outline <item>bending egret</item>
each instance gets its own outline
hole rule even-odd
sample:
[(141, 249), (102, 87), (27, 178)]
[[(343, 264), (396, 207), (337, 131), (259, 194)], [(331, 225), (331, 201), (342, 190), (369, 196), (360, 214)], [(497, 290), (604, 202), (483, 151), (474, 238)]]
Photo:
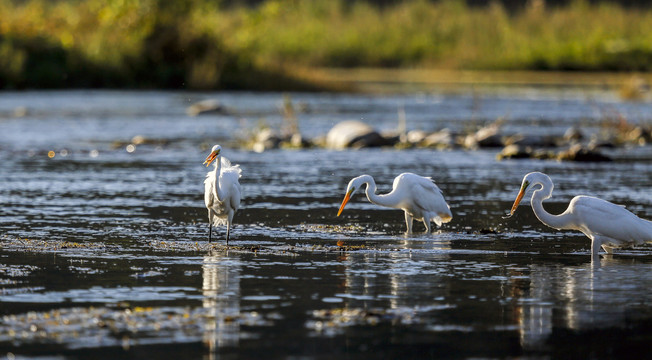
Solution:
[(351, 180), (347, 187), (346, 194), (339, 209), (337, 216), (340, 215), (353, 194), (365, 183), (367, 199), (372, 203), (382, 206), (400, 209), (404, 210), (408, 234), (412, 232), (413, 219), (424, 222), (427, 233), (431, 232), (430, 221), (434, 221), (439, 226), (452, 220), (452, 215), (450, 209), (443, 196), (441, 191), (430, 177), (424, 177), (411, 173), (403, 173), (394, 178), (393, 189), (390, 193), (382, 195), (376, 194), (376, 183), (371, 175), (361, 175)]
[(556, 229), (579, 230), (592, 240), (592, 256), (597, 256), (600, 246), (610, 255), (614, 247), (620, 247), (652, 241), (652, 222), (640, 218), (627, 210), (622, 206), (598, 198), (587, 196), (577, 196), (572, 199), (566, 211), (559, 215), (547, 213), (542, 204), (543, 200), (550, 198), (554, 186), (552, 181), (548, 175), (538, 172), (530, 172), (523, 178), (522, 185), (508, 217), (513, 215), (525, 193), (530, 186), (540, 185), (541, 187), (534, 191), (531, 200), (532, 209), (537, 218), (546, 225)]
[(241, 198), (241, 188), (239, 183), (239, 179), (241, 175), (241, 170), (238, 165), (231, 165), (230, 161), (220, 155), (221, 149), (221, 145), (215, 145), (204, 162), (207, 167), (216, 159), (214, 170), (207, 173), (205, 181), (205, 205), (208, 210), (209, 226), (209, 243), (212, 239), (212, 226), (227, 225), (226, 240), (228, 246), (229, 235), (233, 217), (240, 204)]

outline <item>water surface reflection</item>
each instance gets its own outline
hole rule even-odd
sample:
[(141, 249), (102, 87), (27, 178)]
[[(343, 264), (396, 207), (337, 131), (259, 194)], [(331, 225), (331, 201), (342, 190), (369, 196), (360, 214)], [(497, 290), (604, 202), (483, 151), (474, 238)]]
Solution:
[[(282, 94), (227, 93), (101, 92), (27, 92), (2, 94), (0, 100), (0, 353), (46, 357), (55, 353), (74, 358), (142, 357), (143, 351), (165, 358), (230, 356), (247, 358), (304, 357), (468, 358), (551, 357), (570, 351), (579, 358), (615, 353), (624, 347), (648, 350), (652, 324), (651, 245), (622, 250), (591, 264), (588, 239), (578, 233), (550, 229), (540, 223), (526, 204), (511, 220), (502, 218), (510, 208), (524, 174), (535, 170), (550, 174), (556, 184), (554, 196), (544, 205), (552, 213), (561, 213), (573, 196), (584, 193), (625, 205), (641, 217), (652, 219), (652, 146), (604, 150), (618, 160), (594, 165), (530, 160), (496, 162), (497, 149), (440, 151), (433, 149), (331, 151), (317, 148), (256, 153), (228, 145), (260, 123), (277, 129), (283, 119), (277, 108)], [(580, 91), (541, 92), (535, 88), (522, 92), (484, 94), (473, 110), (474, 95), (433, 93), (413, 95), (291, 94), (312, 111), (298, 114), (302, 131), (308, 138), (324, 134), (338, 121), (362, 118), (382, 132), (396, 129), (396, 108), (405, 108), (408, 130), (466, 130), (505, 116), (507, 132), (521, 131), (540, 136), (563, 134), (570, 126), (579, 126), (589, 135), (602, 131), (605, 118), (598, 109), (613, 109), (632, 123), (649, 123), (650, 102), (624, 103), (601, 91), (588, 96)], [(450, 205), (454, 219), (430, 235), (406, 236), (402, 211), (374, 207), (361, 196), (352, 201), (340, 218), (335, 216), (349, 179), (366, 172), (376, 178), (380, 192), (389, 192), (393, 178), (404, 171), (434, 177)], [(203, 193), (205, 146), (222, 143), (226, 156), (242, 167), (243, 204), (234, 218), (233, 245), (227, 250), (222, 240), (208, 245)], [(184, 106), (203, 97), (216, 97), (235, 112), (224, 115), (187, 117)], [(128, 148), (124, 145), (137, 135), (152, 141)], [(14, 107), (25, 105), (29, 110), (23, 118), (11, 117)], [(61, 323), (41, 331), (56, 314), (74, 327)], [(585, 347), (558, 340), (574, 338)]]
[(639, 311), (652, 305), (652, 278), (649, 274), (652, 270), (652, 264), (639, 262), (631, 258), (615, 258), (611, 255), (599, 259), (600, 265), (591, 262), (578, 265), (564, 266), (558, 264), (530, 265), (528, 290), (520, 294), (516, 310), (519, 316), (519, 321), (522, 345), (527, 349), (539, 349), (544, 346), (554, 327), (579, 331), (622, 326), (629, 321), (638, 320), (648, 315)]
[(207, 323), (205, 327), (204, 342), (208, 347), (212, 355), (218, 348), (238, 346), (240, 331), (240, 283), (241, 263), (238, 257), (218, 252), (211, 252), (203, 258), (202, 271), (202, 282), (203, 306), (207, 311)]

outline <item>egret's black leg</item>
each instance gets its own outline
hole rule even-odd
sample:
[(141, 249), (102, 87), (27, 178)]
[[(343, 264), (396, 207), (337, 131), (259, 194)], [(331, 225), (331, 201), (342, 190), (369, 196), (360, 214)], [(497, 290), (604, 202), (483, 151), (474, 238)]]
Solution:
[(209, 222), (209, 244), (212, 240), (212, 222)]

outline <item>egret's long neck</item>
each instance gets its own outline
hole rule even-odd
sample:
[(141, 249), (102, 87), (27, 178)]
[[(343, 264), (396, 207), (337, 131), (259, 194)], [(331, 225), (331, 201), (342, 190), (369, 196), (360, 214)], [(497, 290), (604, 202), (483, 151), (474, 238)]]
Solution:
[(369, 201), (375, 204), (382, 206), (395, 208), (397, 204), (391, 193), (382, 195), (380, 194), (376, 194), (377, 187), (374, 180), (371, 176), (367, 176), (369, 177), (364, 179), (367, 185), (366, 191), (366, 195)]
[(214, 171), (215, 181), (215, 190), (218, 200), (222, 201), (224, 198), (224, 193), (220, 186), (220, 182), (221, 166), (221, 155), (218, 155), (215, 160), (216, 162)]
[(550, 187), (543, 186), (541, 189), (534, 191), (531, 200), (531, 206), (536, 217), (543, 223), (548, 226), (559, 230), (562, 229), (576, 229), (571, 226), (572, 219), (570, 219), (570, 214), (565, 213), (558, 215), (548, 213), (544, 208), (542, 204), (543, 201), (551, 196), (552, 190), (552, 186)]

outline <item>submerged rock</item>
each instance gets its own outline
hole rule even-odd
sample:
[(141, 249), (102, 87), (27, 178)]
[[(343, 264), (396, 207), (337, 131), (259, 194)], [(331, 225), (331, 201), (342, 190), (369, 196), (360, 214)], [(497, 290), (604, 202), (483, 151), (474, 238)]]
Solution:
[(503, 141), (505, 145), (516, 145), (534, 147), (538, 148), (545, 147), (555, 147), (556, 143), (555, 138), (550, 136), (538, 135), (534, 135), (516, 134), (511, 136), (505, 137)]
[(501, 147), (504, 145), (499, 131), (500, 126), (496, 124), (491, 124), (491, 125), (484, 127), (480, 129), (475, 133), (466, 136), (463, 141), (463, 145), (467, 148), (471, 149), (487, 147)]
[(269, 128), (265, 128), (255, 135), (255, 141), (253, 146), (253, 150), (257, 152), (262, 152), (266, 150), (279, 148), (282, 140), (276, 132)]
[(455, 144), (455, 140), (449, 129), (444, 129), (433, 133), (424, 138), (421, 142), (421, 146), (428, 147), (432, 147), (441, 149), (444, 148), (452, 148)]
[(326, 147), (332, 149), (356, 148), (380, 146), (388, 145), (391, 143), (370, 126), (362, 122), (352, 120), (354, 121), (343, 121), (335, 125), (328, 133), (326, 137)]
[(293, 133), (288, 139), (284, 139), (281, 143), (280, 147), (287, 149), (295, 149), (308, 148), (313, 146), (313, 142), (306, 138), (300, 133)]
[(557, 155), (554, 151), (542, 149), (533, 149), (532, 147), (528, 147), (515, 144), (513, 144), (505, 147), (500, 153), (496, 155), (497, 160), (512, 159), (537, 159), (541, 160), (556, 159)]
[(652, 139), (651, 134), (649, 129), (639, 126), (635, 126), (630, 129), (619, 134), (619, 141), (624, 143), (640, 145), (642, 146), (651, 141)]
[(581, 145), (577, 144), (570, 147), (568, 150), (559, 152), (557, 155), (557, 159), (561, 161), (593, 162), (603, 162), (612, 161), (611, 158), (595, 150), (585, 147)]
[(502, 151), (496, 155), (496, 160), (511, 159), (515, 159), (532, 158), (532, 150), (519, 145), (513, 144), (509, 145), (502, 149)]
[(526, 159), (530, 158), (543, 160), (554, 159), (561, 161), (594, 162), (599, 162), (612, 161), (611, 158), (593, 149), (588, 148), (578, 144), (570, 147), (569, 149), (556, 153), (550, 150), (538, 149), (535, 150), (530, 147), (526, 147), (514, 144), (505, 147), (501, 152), (496, 155), (497, 160), (512, 159)]
[(222, 114), (226, 113), (226, 109), (218, 100), (212, 99), (208, 99), (206, 100), (200, 101), (189, 106), (186, 110), (187, 115), (194, 116), (215, 113)]
[(428, 135), (425, 131), (421, 130), (412, 130), (408, 132), (407, 133), (406, 138), (407, 142), (411, 143), (412, 144), (417, 144), (422, 142)]
[(574, 126), (567, 129), (563, 136), (563, 140), (566, 142), (577, 142), (583, 140), (585, 137), (581, 130)]

